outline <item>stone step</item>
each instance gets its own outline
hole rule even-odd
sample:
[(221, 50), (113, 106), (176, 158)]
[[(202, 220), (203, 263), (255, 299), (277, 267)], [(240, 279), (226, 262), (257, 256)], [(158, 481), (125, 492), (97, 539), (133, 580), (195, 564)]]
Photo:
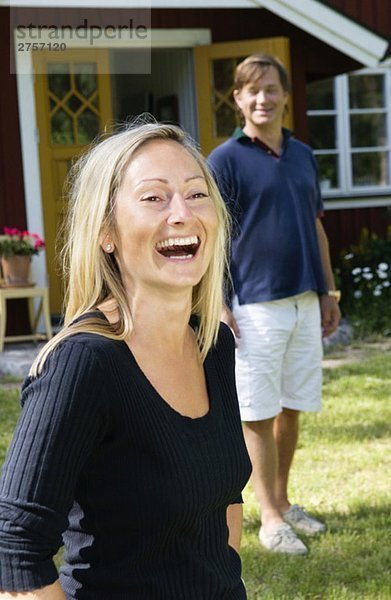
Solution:
[(33, 361), (44, 343), (6, 343), (3, 352), (0, 353), (0, 377), (9, 376), (24, 379), (27, 375)]

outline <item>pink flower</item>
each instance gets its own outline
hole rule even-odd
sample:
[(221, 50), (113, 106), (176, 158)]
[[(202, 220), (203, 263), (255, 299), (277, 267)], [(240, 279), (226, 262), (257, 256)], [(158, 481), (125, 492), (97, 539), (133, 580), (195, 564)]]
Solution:
[(20, 230), (14, 227), (4, 227), (3, 231), (5, 235), (1, 239), (0, 235), (0, 256), (28, 255), (29, 256), (37, 254), (45, 247), (45, 243), (38, 234), (30, 232), (26, 230)]

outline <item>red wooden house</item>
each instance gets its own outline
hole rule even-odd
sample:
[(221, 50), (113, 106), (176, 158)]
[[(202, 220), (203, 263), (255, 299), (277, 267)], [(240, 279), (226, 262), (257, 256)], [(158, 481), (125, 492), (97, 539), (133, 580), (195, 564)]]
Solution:
[(70, 162), (109, 122), (120, 121), (147, 110), (159, 119), (177, 121), (199, 141), (205, 153), (229, 135), (236, 122), (231, 97), (232, 72), (239, 58), (259, 49), (278, 55), (291, 71), (292, 97), (287, 125), (294, 129), (296, 137), (312, 144), (318, 159), (326, 207), (325, 224), (334, 254), (358, 239), (362, 228), (384, 235), (391, 205), (391, 63), (388, 59), (388, 39), (391, 33), (391, 3), (387, 0), (228, 0), (152, 0), (150, 10), (147, 3), (125, 0), (40, 0), (14, 0), (0, 5), (1, 44), (0, 61), (0, 225), (25, 227), (42, 235), (47, 243), (46, 256), (33, 258), (33, 279), (42, 284), (49, 282), (53, 315), (61, 312), (61, 288), (55, 266), (55, 239), (64, 206), (62, 187)]

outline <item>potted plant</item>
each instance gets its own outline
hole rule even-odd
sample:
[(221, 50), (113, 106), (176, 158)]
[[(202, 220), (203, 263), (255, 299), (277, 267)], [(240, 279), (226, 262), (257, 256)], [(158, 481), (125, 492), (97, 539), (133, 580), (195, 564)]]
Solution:
[(45, 244), (39, 235), (28, 231), (22, 231), (16, 228), (3, 227), (3, 235), (0, 235), (0, 250), (1, 264), (4, 281), (6, 286), (18, 286), (29, 285), (29, 274), (31, 258), (45, 248)]

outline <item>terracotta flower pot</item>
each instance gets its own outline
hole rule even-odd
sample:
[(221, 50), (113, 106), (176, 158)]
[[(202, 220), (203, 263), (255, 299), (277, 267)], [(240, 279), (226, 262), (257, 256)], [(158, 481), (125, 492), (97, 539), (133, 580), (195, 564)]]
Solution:
[(21, 287), (24, 285), (30, 285), (29, 279), (31, 259), (31, 256), (19, 255), (14, 255), (16, 256), (1, 257), (1, 263), (4, 281), (9, 286)]

